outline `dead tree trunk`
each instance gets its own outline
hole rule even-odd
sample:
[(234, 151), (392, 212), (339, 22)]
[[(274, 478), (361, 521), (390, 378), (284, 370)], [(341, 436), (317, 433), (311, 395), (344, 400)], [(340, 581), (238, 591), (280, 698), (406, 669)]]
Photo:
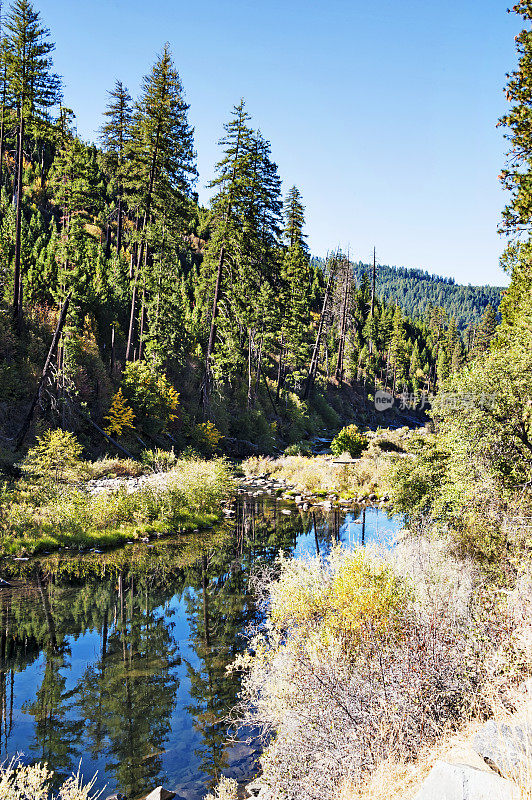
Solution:
[(335, 374), (335, 380), (340, 384), (342, 383), (344, 371), (344, 363), (345, 345), (347, 321), (347, 314), (349, 298), (349, 261), (345, 266), (344, 289), (343, 303), (341, 319), (340, 336), (338, 352), (338, 356)]
[(64, 302), (49, 351), (42, 371), (41, 376), (29, 410), (18, 434), (15, 440), (15, 450), (19, 450), (28, 432), (39, 397), (43, 385), (45, 381), (53, 359), (56, 352), (65, 322), (71, 297), (70, 293), (66, 298)]
[(376, 286), (376, 248), (374, 248), (373, 260), (372, 283), (371, 306), (371, 316), (373, 319), (374, 311), (375, 296)]
[(332, 271), (329, 276), (326, 288), (316, 339), (312, 355), (307, 378), (303, 395), (303, 400), (307, 400), (309, 396), (317, 373), (319, 353), (324, 324), (328, 307), (330, 293), (332, 282)]

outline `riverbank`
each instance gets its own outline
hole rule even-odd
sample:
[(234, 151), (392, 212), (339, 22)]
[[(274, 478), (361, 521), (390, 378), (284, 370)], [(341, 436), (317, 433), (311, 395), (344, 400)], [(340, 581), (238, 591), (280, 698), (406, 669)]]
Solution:
[(0, 554), (21, 557), (63, 549), (80, 550), (113, 547), (131, 541), (209, 527), (222, 517), (221, 502), (234, 491), (232, 469), (224, 459), (198, 460), (177, 460), (171, 469), (163, 473), (122, 477), (104, 477), (87, 482), (56, 483), (24, 477), (12, 484), (2, 488), (0, 496)]
[(353, 459), (347, 453), (335, 458), (331, 455), (295, 456), (284, 455), (278, 458), (250, 457), (241, 464), (246, 478), (253, 479), (267, 478), (287, 485), (285, 490), (296, 496), (300, 495), (308, 501), (314, 498), (326, 499), (331, 503), (345, 501), (355, 503), (386, 501), (390, 490), (387, 475), (393, 462), (406, 457), (411, 437), (420, 433), (405, 427), (397, 430), (382, 430), (365, 432), (369, 444), (360, 457)]
[[(423, 537), (403, 537), (393, 552), (334, 549), (327, 559), (280, 559), (275, 570), (256, 578), (256, 591), (267, 602), (265, 624), (251, 639), (249, 652), (235, 661), (234, 669), (243, 670), (243, 695), (239, 711), (243, 724), (263, 729), (273, 739), (261, 758), (262, 776), (250, 786), (251, 795), (267, 800), (286, 794), (297, 800), (337, 800), (433, 798), (443, 777), (477, 787), (477, 778), (508, 791), (500, 799), (529, 798), (532, 784), (529, 753), (532, 746), (531, 723), (515, 714), (528, 699), (527, 682), (530, 678), (532, 616), (530, 571), (526, 566), (510, 591), (488, 583), (475, 561), (453, 555), (452, 542), (436, 535)], [(518, 776), (501, 757), (500, 741), (512, 739), (507, 730), (514, 729), (520, 756)], [(463, 800), (464, 794), (449, 792), (449, 797)], [(488, 791), (470, 796), (500, 796)]]

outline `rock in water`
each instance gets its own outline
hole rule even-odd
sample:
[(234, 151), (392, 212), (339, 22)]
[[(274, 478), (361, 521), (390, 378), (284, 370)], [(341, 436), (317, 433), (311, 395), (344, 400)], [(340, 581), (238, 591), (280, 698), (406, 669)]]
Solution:
[(126, 800), (126, 798), (122, 793), (118, 792), (111, 795), (106, 798), (106, 800)]
[(171, 800), (177, 797), (176, 793), (165, 789), (161, 786), (159, 786), (150, 793), (144, 800)]

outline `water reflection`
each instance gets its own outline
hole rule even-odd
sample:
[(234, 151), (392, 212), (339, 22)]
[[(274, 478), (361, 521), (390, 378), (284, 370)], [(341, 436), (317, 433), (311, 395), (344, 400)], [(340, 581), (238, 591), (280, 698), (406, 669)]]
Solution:
[(222, 772), (244, 780), (252, 769), (252, 751), (228, 747), (225, 717), (238, 698), (238, 680), (226, 674), (226, 667), (246, 645), (242, 633), (259, 613), (248, 591), (249, 574), (258, 563), (272, 564), (280, 550), (300, 556), (309, 553), (327, 554), (335, 540), (349, 545), (390, 536), (400, 523), (374, 511), (325, 513), (318, 508), (305, 514), (272, 498), (241, 496), (233, 520), (212, 531), (152, 545), (133, 545), (111, 553), (77, 557), (59, 556), (10, 566), (4, 574), (13, 587), (0, 590), (0, 747), (2, 759), (22, 751), (28, 760), (45, 760), (63, 779), (82, 761), (82, 772), (89, 777), (98, 770), (98, 788), (122, 792), (133, 799), (162, 783), (189, 800), (198, 800), (218, 779)]

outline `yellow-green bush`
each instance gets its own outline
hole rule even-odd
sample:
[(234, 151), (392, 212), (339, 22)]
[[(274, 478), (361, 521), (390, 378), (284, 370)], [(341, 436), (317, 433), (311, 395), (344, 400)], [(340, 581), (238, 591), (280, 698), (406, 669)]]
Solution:
[(30, 449), (24, 461), (24, 467), (31, 473), (46, 479), (53, 478), (57, 483), (63, 480), (67, 474), (78, 472), (81, 468), (81, 461), (82, 447), (72, 433), (59, 429), (45, 431), (43, 435), (39, 437), (35, 446)]
[(311, 634), (327, 645), (337, 640), (347, 648), (353, 648), (361, 637), (389, 634), (396, 625), (399, 613), (404, 609), (407, 593), (405, 587), (387, 563), (371, 557), (366, 549), (358, 549), (352, 552), (339, 549), (332, 551), (326, 571), (316, 570), (314, 565), (301, 566), (298, 561), (281, 559), (281, 575), (271, 588), (271, 603), (270, 618), (272, 625), (281, 631), (290, 630), (293, 636), (296, 631), (305, 638)]
[(134, 427), (135, 414), (126, 401), (123, 395), (121, 387), (113, 397), (110, 409), (106, 418), (107, 424), (105, 431), (109, 436), (113, 436), (117, 438), (121, 436), (124, 429), (130, 429)]
[(203, 454), (210, 456), (217, 452), (220, 442), (223, 437), (220, 432), (212, 422), (198, 423), (194, 428), (193, 439), (194, 443)]
[(331, 444), (331, 451), (335, 456), (339, 456), (347, 452), (352, 458), (358, 458), (368, 445), (368, 439), (361, 433), (356, 425), (352, 424), (342, 429), (333, 440)]
[(176, 420), (179, 406), (179, 395), (165, 375), (157, 372), (154, 368), (144, 361), (128, 362), (125, 368), (122, 379), (122, 386), (123, 396), (134, 411), (137, 421), (141, 426), (157, 431), (161, 431), (167, 428), (169, 424)]

